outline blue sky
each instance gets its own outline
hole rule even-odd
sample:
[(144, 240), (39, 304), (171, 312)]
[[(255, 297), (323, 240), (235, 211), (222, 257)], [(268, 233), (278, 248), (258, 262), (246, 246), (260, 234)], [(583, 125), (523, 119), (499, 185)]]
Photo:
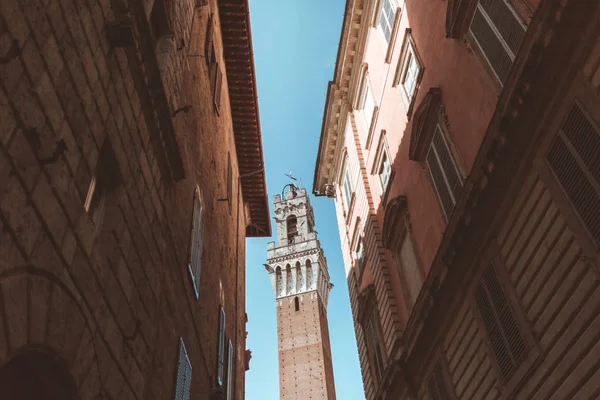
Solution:
[[(295, 176), (303, 178), (304, 187), (311, 191), (324, 105), (328, 81), (332, 79), (344, 10), (345, 0), (250, 0), (251, 20), (268, 191), (271, 211), (273, 195), (280, 192), (288, 180), (284, 174), (291, 170)], [(341, 400), (364, 400), (357, 350), (352, 321), (333, 200), (320, 197), (312, 197), (319, 239), (327, 257), (333, 288), (330, 296), (328, 314), (337, 398)], [(266, 243), (274, 239), (248, 239), (247, 248), (247, 279), (248, 347), (252, 352), (251, 368), (246, 375), (246, 400), (279, 400), (275, 300), (267, 273), (263, 266), (266, 261)]]

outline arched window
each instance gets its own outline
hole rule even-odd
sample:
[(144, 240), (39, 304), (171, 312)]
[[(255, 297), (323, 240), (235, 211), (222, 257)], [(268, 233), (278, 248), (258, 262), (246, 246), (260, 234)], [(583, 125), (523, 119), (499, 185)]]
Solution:
[(313, 284), (313, 275), (311, 263), (310, 259), (306, 259), (306, 290), (310, 290), (312, 288)]
[(295, 268), (296, 270), (296, 293), (298, 293), (302, 291), (304, 282), (303, 281), (303, 277), (300, 262), (296, 262)]
[(276, 295), (279, 296), (283, 293), (283, 285), (281, 269), (279, 266), (277, 266), (276, 271)]
[(299, 311), (299, 300), (297, 296), (296, 296), (294, 300), (295, 304), (295, 310), (296, 312)]
[(294, 288), (293, 287), (293, 278), (292, 274), (291, 267), (288, 263), (286, 266), (287, 283), (286, 281), (287, 294), (291, 294)]
[(298, 234), (297, 227), (297, 218), (295, 215), (291, 215), (289, 216), (288, 216), (286, 221), (287, 227), (287, 233), (288, 241), (293, 241), (293, 237), (297, 235)]

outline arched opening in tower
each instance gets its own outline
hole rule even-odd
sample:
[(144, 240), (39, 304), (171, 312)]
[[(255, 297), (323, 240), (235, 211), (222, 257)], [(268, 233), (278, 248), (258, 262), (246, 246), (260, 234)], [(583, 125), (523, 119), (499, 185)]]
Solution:
[(42, 399), (49, 400), (74, 400), (76, 396), (75, 384), (66, 366), (61, 360), (43, 351), (36, 349), (27, 349), (14, 356), (10, 361), (0, 368), (0, 392), (3, 398), (14, 400)]
[(313, 285), (313, 274), (312, 267), (310, 259), (306, 259), (306, 290), (308, 290), (312, 289)]
[(294, 288), (293, 283), (293, 277), (290, 264), (287, 264), (286, 267), (287, 282), (286, 283), (287, 293), (288, 295), (291, 294)]
[(297, 227), (297, 218), (295, 215), (291, 215), (286, 218), (287, 233), (288, 243), (292, 243), (294, 239), (293, 238), (298, 234)]
[(283, 282), (281, 268), (278, 266), (277, 265), (276, 272), (276, 290), (277, 296), (281, 296), (283, 293)]
[(302, 291), (304, 282), (303, 281), (303, 277), (301, 267), (301, 265), (299, 261), (297, 261), (295, 266), (296, 272), (296, 293), (300, 293)]

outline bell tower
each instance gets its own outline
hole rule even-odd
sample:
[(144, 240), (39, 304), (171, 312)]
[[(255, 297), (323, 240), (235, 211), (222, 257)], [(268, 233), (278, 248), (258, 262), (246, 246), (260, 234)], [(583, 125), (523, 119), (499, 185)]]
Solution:
[(330, 291), (333, 286), (330, 282), (326, 259), (321, 248), (314, 226), (314, 214), (305, 188), (298, 188), (293, 183), (285, 186), (281, 194), (274, 195), (274, 207), (277, 235), (277, 246), (274, 241), (267, 244), (268, 259), (266, 266), (275, 293), (277, 309), (280, 400), (336, 400), (335, 392), (327, 316), (326, 310)]

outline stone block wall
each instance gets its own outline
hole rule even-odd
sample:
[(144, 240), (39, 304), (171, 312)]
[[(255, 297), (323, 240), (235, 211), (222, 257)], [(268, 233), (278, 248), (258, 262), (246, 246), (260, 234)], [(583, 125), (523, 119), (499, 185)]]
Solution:
[[(201, 6), (192, 0), (164, 2), (174, 42), (167, 58), (161, 61), (162, 83), (140, 79), (151, 61), (139, 56), (140, 26), (133, 24), (134, 47), (115, 47), (109, 43), (106, 24), (139, 11), (136, 1), (104, 0), (3, 0), (0, 6), (0, 375), (10, 367), (9, 360), (34, 347), (65, 364), (80, 399), (165, 399), (174, 397), (180, 337), (184, 340), (192, 366), (191, 399), (208, 399), (216, 392), (219, 316), (219, 305), (223, 305), (226, 316), (226, 336), (233, 341), (233, 384), (235, 400), (244, 398), (245, 316), (245, 222), (225, 75), (219, 113), (215, 111), (207, 62), (195, 49), (203, 49), (208, 16), (213, 14), (215, 55), (222, 67), (222, 50), (216, 1)], [(188, 267), (194, 191), (199, 187), (204, 207), (204, 242), (198, 300), (195, 295)], [(171, 114), (171, 121), (185, 174), (184, 179), (174, 180), (165, 165), (155, 99), (164, 98)], [(101, 216), (85, 211), (91, 180), (106, 169), (101, 161), (107, 145), (116, 168)], [(230, 156), (232, 165), (232, 198), (227, 201), (227, 165)]]

